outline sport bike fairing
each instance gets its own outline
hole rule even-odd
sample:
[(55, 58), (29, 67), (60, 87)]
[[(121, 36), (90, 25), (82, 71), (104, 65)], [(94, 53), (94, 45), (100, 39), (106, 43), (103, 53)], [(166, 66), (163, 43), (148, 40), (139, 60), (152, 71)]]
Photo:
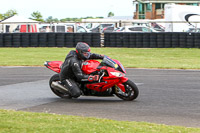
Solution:
[(62, 61), (46, 61), (44, 64), (46, 67), (57, 73), (60, 73), (61, 69), (61, 67), (63, 63)]

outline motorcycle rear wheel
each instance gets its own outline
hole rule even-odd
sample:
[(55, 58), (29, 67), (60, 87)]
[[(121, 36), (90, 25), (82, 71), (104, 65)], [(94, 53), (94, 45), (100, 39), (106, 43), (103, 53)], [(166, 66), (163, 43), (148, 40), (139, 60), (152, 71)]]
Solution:
[(67, 92), (65, 93), (58, 90), (54, 88), (53, 88), (51, 84), (53, 83), (51, 82), (59, 82), (60, 81), (59, 74), (55, 74), (50, 78), (49, 82), (49, 85), (53, 93), (59, 97), (67, 99), (71, 99), (72, 98), (70, 94)]
[[(139, 94), (139, 91), (136, 85), (135, 86), (135, 82), (134, 84), (131, 80), (126, 81), (128, 82), (123, 83), (123, 84), (125, 88), (125, 93), (123, 94), (117, 93), (116, 91), (115, 95), (121, 99), (123, 100), (130, 101), (131, 101), (137, 98)], [(119, 87), (118, 89), (120, 89)]]

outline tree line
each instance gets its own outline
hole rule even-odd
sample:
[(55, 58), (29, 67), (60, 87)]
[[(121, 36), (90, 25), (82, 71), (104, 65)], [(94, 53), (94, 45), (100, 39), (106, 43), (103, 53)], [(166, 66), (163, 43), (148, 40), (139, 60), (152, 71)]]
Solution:
[[(32, 13), (30, 18), (29, 19), (35, 20), (41, 22), (48, 22), (46, 23), (55, 22), (66, 22), (68, 21), (79, 22), (83, 19), (96, 19), (105, 18), (103, 17), (92, 17), (92, 16), (77, 18), (64, 18), (62, 19), (54, 18), (51, 16), (47, 17), (49, 18), (44, 19), (42, 15), (39, 11), (36, 11)], [(0, 20), (2, 20), (14, 15), (18, 15), (17, 11), (13, 9), (12, 9), (10, 10), (9, 10), (5, 13), (1, 14), (0, 12)], [(114, 13), (113, 12), (109, 12), (108, 15), (108, 17), (114, 16)]]

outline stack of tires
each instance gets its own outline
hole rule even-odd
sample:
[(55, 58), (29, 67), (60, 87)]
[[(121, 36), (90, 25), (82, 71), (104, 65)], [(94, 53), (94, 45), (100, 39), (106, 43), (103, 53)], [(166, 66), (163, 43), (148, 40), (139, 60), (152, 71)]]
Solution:
[(136, 35), (136, 42), (135, 47), (138, 48), (143, 48), (143, 34), (141, 33), (135, 33)]
[(157, 48), (157, 34), (155, 33), (151, 33), (150, 36), (150, 48)]
[(54, 33), (48, 33), (47, 36), (47, 46), (50, 47), (55, 47), (56, 45), (56, 34)]
[(107, 47), (116, 47), (116, 34), (118, 33), (104, 33), (104, 46)]
[(21, 34), (19, 33), (13, 33), (12, 36), (12, 40), (13, 38), (12, 42), (12, 46), (15, 47), (20, 47), (21, 45)]
[(179, 33), (179, 47), (184, 48), (188, 47), (187, 46), (187, 34), (185, 33)]
[(123, 44), (128, 43), (128, 47), (133, 48), (137, 47), (136, 46), (136, 34), (130, 33), (124, 34), (126, 37), (128, 34), (129, 38), (129, 42), (123, 42), (125, 43)]
[[(94, 47), (100, 47), (101, 45), (101, 34), (100, 33), (84, 33), (87, 35), (88, 34), (88, 36), (91, 36), (91, 46)], [(85, 37), (84, 40), (86, 39)], [(87, 43), (87, 40), (86, 41)]]
[(143, 36), (143, 48), (149, 48), (150, 46), (150, 33), (144, 33)]
[(164, 47), (167, 48), (171, 48), (172, 46), (172, 34), (169, 32), (165, 32), (164, 35)]
[(193, 34), (195, 33), (187, 33), (187, 37), (186, 35), (187, 41), (187, 48), (193, 48), (194, 46), (194, 35), (197, 33)]
[(74, 33), (66, 33), (65, 36), (65, 46), (68, 47), (75, 47), (74, 40)]
[(88, 44), (92, 47), (100, 47), (101, 40), (100, 39), (100, 33), (66, 33), (65, 36), (65, 46), (68, 47), (75, 47), (78, 42), (84, 42)]
[(164, 48), (165, 46), (164, 42), (165, 40), (165, 34), (163, 33), (157, 33), (157, 48)]
[[(92, 34), (88, 33), (87, 34), (83, 34), (82, 36), (82, 40), (91, 46), (93, 45), (92, 40), (93, 36), (92, 38)], [(81, 41), (81, 40), (80, 39), (80, 41)]]
[(196, 48), (200, 48), (200, 33), (196, 33), (194, 36), (194, 47)]
[(38, 47), (39, 46), (38, 37), (39, 36), (38, 33), (30, 33), (30, 42), (29, 46), (32, 47)]
[(39, 33), (38, 36), (39, 47), (47, 47), (47, 33)]
[(5, 47), (12, 47), (12, 34), (10, 33), (6, 33), (4, 34), (3, 35), (3, 42)]
[[(29, 43), (30, 39), (30, 34), (28, 33), (21, 33), (21, 45), (19, 46), (24, 47), (29, 47), (30, 45), (30, 41)], [(14, 42), (14, 41), (13, 40), (13, 42)]]
[(171, 38), (172, 40), (172, 46), (170, 47), (175, 48), (179, 47), (179, 33), (175, 33), (177, 32), (173, 33)]
[(0, 34), (0, 47), (3, 47), (4, 46), (3, 39), (3, 34)]
[(55, 47), (65, 47), (65, 33), (57, 33), (55, 39), (55, 43), (56, 41)]
[(122, 44), (121, 48), (122, 47), (129, 47), (131, 43), (129, 42), (131, 42), (130, 39), (131, 37), (129, 33), (123, 33), (123, 36), (120, 37), (120, 40)]

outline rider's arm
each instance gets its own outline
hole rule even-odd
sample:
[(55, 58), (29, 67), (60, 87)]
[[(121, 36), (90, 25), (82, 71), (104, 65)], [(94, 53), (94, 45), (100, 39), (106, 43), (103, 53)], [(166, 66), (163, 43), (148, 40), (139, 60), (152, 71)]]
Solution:
[(79, 61), (75, 59), (72, 59), (72, 65), (71, 63), (72, 67), (71, 65), (72, 69), (72, 70), (78, 81), (88, 81), (88, 79), (89, 75), (87, 75), (83, 74), (81, 68), (79, 64)]
[(90, 82), (94, 81), (98, 81), (99, 79), (99, 75), (87, 75), (83, 74), (81, 69), (77, 60), (73, 60), (72, 63), (72, 69), (78, 81), (90, 81)]
[(90, 57), (88, 58), (91, 59), (103, 59), (104, 57), (104, 55), (94, 54), (96, 53), (91, 53)]

